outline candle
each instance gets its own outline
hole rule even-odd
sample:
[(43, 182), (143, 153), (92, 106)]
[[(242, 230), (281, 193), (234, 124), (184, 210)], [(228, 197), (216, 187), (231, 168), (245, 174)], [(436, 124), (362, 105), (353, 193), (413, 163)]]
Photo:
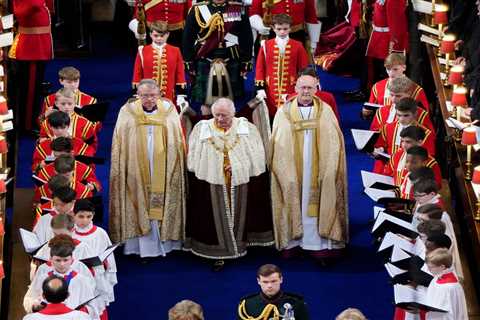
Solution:
[(5, 276), (3, 265), (3, 261), (0, 260), (0, 279), (3, 279)]

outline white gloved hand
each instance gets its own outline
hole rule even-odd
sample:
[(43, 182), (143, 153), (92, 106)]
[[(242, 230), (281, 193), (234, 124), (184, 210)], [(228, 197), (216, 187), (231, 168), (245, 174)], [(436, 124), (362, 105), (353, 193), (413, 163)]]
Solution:
[(182, 111), (190, 106), (187, 100), (185, 95), (178, 95), (176, 99), (176, 104), (180, 109)]
[(254, 15), (249, 18), (250, 22), (251, 25), (253, 29), (257, 30), (257, 32), (261, 35), (268, 35), (270, 32), (270, 28), (265, 26), (262, 19), (259, 15)]
[(258, 90), (256, 95), (256, 99), (257, 98), (261, 100), (265, 100), (266, 98), (266, 94), (265, 90), (261, 89), (262, 90)]
[(132, 19), (129, 24), (129, 28), (135, 35), (136, 39), (141, 40), (145, 40), (146, 38), (146, 34), (140, 34), (137, 32), (138, 28), (139, 21), (136, 19)]

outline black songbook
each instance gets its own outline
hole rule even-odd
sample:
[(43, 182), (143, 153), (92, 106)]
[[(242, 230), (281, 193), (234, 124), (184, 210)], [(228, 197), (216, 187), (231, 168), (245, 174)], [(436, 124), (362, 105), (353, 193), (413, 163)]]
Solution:
[(368, 153), (372, 153), (374, 150), (374, 146), (379, 136), (379, 132), (377, 131), (366, 130), (356, 129), (351, 129), (352, 134), (356, 148), (360, 151)]
[(35, 185), (35, 186), (40, 187), (48, 182), (49, 181), (46, 181), (37, 176), (38, 175), (33, 174), (32, 177), (33, 181)]
[(36, 234), (22, 228), (19, 228), (20, 237), (25, 251), (28, 255), (35, 256), (36, 254), (47, 242), (43, 243), (41, 243)]
[(103, 122), (105, 118), (108, 111), (109, 106), (109, 102), (100, 102), (95, 104), (85, 105), (80, 108), (76, 107), (74, 110), (76, 113), (84, 117), (90, 121), (95, 122)]
[(369, 187), (372, 188), (382, 190), (392, 190), (399, 189), (399, 187), (394, 185), (389, 184), (381, 182), (375, 182)]
[(390, 262), (397, 267), (404, 270), (419, 270), (424, 266), (425, 262), (423, 259), (418, 256), (408, 253), (407, 251), (396, 246), (394, 246), (392, 252), (391, 259), (390, 257)]
[(384, 212), (390, 215), (405, 221), (411, 223), (412, 223), (413, 219), (413, 215), (406, 211), (396, 210), (389, 209), (385, 209)]
[(40, 204), (44, 204), (49, 202), (53, 200), (47, 197), (42, 196), (40, 199)]
[(401, 284), (406, 285), (412, 283), (426, 287), (428, 287), (433, 278), (433, 276), (424, 271), (420, 269), (418, 269), (412, 268), (412, 269), (405, 272), (397, 275), (392, 278), (392, 283), (395, 284)]
[(423, 258), (425, 257), (425, 248), (422, 241), (418, 241), (412, 242), (398, 235), (391, 232), (387, 232), (383, 238), (378, 249), (378, 253), (384, 258), (384, 261), (395, 261), (404, 259), (412, 257), (407, 253), (411, 253), (413, 255), (417, 255)]
[(413, 200), (400, 198), (398, 197), (382, 197), (377, 200), (378, 204), (383, 205), (385, 208), (393, 210), (399, 210), (399, 208), (403, 208), (405, 210), (410, 211), (412, 210), (414, 205), (415, 205), (415, 201)]
[(80, 260), (86, 265), (86, 266), (90, 268), (102, 265), (104, 261), (108, 258), (121, 243), (117, 243), (110, 246), (101, 254), (98, 256), (93, 257)]
[(83, 155), (76, 155), (75, 157), (75, 161), (76, 160), (83, 163), (88, 165), (91, 164), (96, 164), (101, 165), (105, 163), (105, 158), (87, 156)]
[(378, 104), (367, 102), (365, 102), (363, 106), (366, 109), (372, 111), (376, 111), (380, 108), (384, 106), (382, 104)]
[(404, 285), (396, 284), (394, 287), (394, 291), (395, 303), (398, 307), (409, 310), (418, 310), (441, 312), (447, 312), (447, 310), (443, 310), (441, 306), (433, 306), (428, 304), (426, 300), (426, 288), (421, 286), (416, 289)]
[(378, 216), (372, 229), (372, 234), (376, 239), (384, 237), (387, 232), (391, 232), (395, 234), (400, 234), (408, 238), (414, 239), (418, 237), (418, 233), (413, 225), (403, 220), (382, 212)]
[(74, 310), (79, 310), (86, 306), (87, 305), (94, 300), (101, 296), (100, 294), (97, 295), (80, 304), (76, 307), (75, 306)]

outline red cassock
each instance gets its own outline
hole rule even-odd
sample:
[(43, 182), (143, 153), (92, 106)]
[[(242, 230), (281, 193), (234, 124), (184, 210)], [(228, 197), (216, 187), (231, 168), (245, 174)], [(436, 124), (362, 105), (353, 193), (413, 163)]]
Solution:
[[(387, 88), (389, 77), (380, 81), (376, 82), (373, 86), (371, 90), (369, 101), (371, 103), (379, 104), (383, 105), (388, 106), (392, 104), (390, 94)], [(423, 88), (418, 85), (417, 84), (412, 96), (419, 104), (419, 106), (428, 111), (430, 111), (430, 106), (427, 98)]]
[[(316, 13), (315, 4), (314, 0), (272, 0), (273, 6), (269, 12), (272, 16), (276, 14), (288, 14), (292, 19), (292, 24), (291, 33), (296, 32), (305, 28), (305, 23), (318, 24)], [(258, 15), (263, 18), (266, 10), (264, 6), (267, 4), (267, 0), (253, 0), (251, 7), (249, 9), (249, 16)]]
[[(408, 29), (406, 13), (406, 5), (407, 1), (403, 0), (377, 0), (374, 5), (372, 21), (373, 28), (368, 45), (366, 55), (369, 57), (375, 58), (383, 60), (388, 56), (391, 51), (397, 51), (402, 52), (408, 50)], [(394, 45), (390, 48), (390, 41)]]
[[(395, 185), (400, 186), (407, 173), (405, 166), (405, 160), (407, 154), (404, 149), (400, 148), (393, 155), (388, 163), (385, 167), (384, 174), (392, 176), (394, 180)], [(429, 155), (427, 160), (424, 165), (429, 168), (433, 170), (438, 187), (441, 188), (442, 181), (442, 177), (440, 167), (438, 163), (435, 158)]]
[[(93, 104), (97, 102), (96, 98), (80, 91), (77, 91), (75, 95), (75, 105), (80, 108), (86, 105)], [(44, 99), (41, 111), (42, 116), (45, 112), (47, 108), (52, 108), (55, 104), (55, 93), (49, 95)]]
[[(97, 191), (101, 191), (101, 186), (92, 168), (85, 164), (78, 161), (75, 161), (73, 177), (73, 180), (85, 184), (92, 183), (95, 187)], [(37, 174), (38, 178), (44, 181), (48, 182), (51, 178), (57, 174), (55, 170), (54, 163), (50, 163), (44, 167), (39, 170)]]
[[(380, 131), (379, 137), (375, 145), (376, 148), (384, 147), (384, 152), (392, 156), (400, 147), (400, 140), (397, 136), (399, 137), (400, 133), (400, 126), (397, 120), (393, 123), (385, 124)], [(427, 150), (428, 154), (434, 156), (435, 154), (435, 133), (424, 126), (416, 124), (423, 129), (425, 133), (425, 137), (421, 145)], [(380, 160), (375, 160), (373, 172), (378, 173), (382, 173), (385, 171), (385, 167), (386, 163)]]
[[(43, 141), (37, 145), (34, 151), (33, 156), (32, 167), (32, 171), (38, 170), (40, 163), (45, 160), (49, 156), (54, 154), (51, 148), (51, 144), (53, 139), (49, 138), (49, 139)], [(92, 147), (87, 144), (82, 140), (77, 138), (72, 138), (72, 144), (73, 148), (72, 152), (74, 156), (78, 155), (82, 155), (92, 157), (95, 155), (95, 151)]]
[(185, 89), (186, 85), (184, 66), (184, 62), (179, 48), (165, 43), (161, 52), (152, 45), (142, 46), (139, 47), (134, 67), (132, 84), (135, 86), (143, 79), (152, 79), (156, 81), (161, 89), (163, 96), (175, 102), (175, 87), (180, 86)]
[(291, 94), (295, 92), (295, 86), (298, 72), (303, 69), (308, 65), (308, 55), (302, 43), (293, 39), (289, 39), (286, 45), (284, 54), (282, 55), (279, 48), (276, 43), (275, 39), (268, 40), (260, 47), (256, 63), (255, 82), (258, 87), (264, 87), (267, 95), (267, 103), (270, 115), (275, 115), (277, 109), (283, 105), (284, 101), (282, 96), (286, 94)]
[[(376, 113), (371, 123), (370, 130), (374, 131), (378, 131), (385, 125), (396, 121), (397, 119), (395, 107), (391, 105), (389, 106), (384, 106), (379, 108)], [(432, 123), (428, 112), (418, 106), (417, 111), (416, 121), (423, 126), (433, 131), (434, 131), (433, 123)], [(392, 111), (394, 116), (391, 116)]]
[[(97, 124), (96, 124), (77, 114), (73, 113), (71, 116), (70, 128), (69, 130), (73, 138), (78, 138), (82, 140), (91, 146), (96, 152), (97, 146), (97, 135), (96, 137), (97, 129)], [(40, 139), (45, 138), (54, 138), (53, 133), (49, 125), (46, 120), (43, 120), (40, 127)]]
[(13, 59), (28, 61), (34, 61), (49, 60), (53, 59), (53, 44), (51, 32), (51, 25), (49, 5), (52, 5), (51, 1), (39, 0), (13, 0), (13, 13), (18, 24), (18, 32), (9, 51), (9, 57)]
[[(70, 183), (70, 187), (76, 192), (76, 199), (83, 199), (92, 197), (92, 193), (88, 187), (87, 189), (87, 186), (80, 182), (74, 180)], [(35, 189), (33, 202), (39, 202), (43, 197), (43, 200), (52, 200), (53, 196), (52, 192), (48, 186), (48, 184), (45, 184)]]
[[(185, 22), (185, 18), (191, 5), (191, 0), (137, 0), (136, 3), (142, 2), (145, 8), (146, 18), (147, 22), (162, 21), (167, 21), (168, 25), (168, 30), (172, 31), (184, 28)], [(135, 11), (134, 15), (138, 20), (137, 11), (137, 6), (135, 6)]]

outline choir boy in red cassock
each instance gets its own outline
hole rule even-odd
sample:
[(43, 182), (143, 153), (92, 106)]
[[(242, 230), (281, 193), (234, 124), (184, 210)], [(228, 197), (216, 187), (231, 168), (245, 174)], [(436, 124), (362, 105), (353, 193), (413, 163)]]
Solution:
[(96, 192), (101, 190), (101, 186), (92, 169), (87, 165), (78, 161), (76, 161), (72, 155), (61, 155), (56, 158), (54, 162), (43, 167), (37, 174), (38, 180), (48, 182), (50, 178), (58, 174), (61, 174), (72, 180), (80, 182), (85, 184), (90, 191)]
[(145, 12), (145, 16), (148, 27), (149, 26), (157, 21), (166, 21), (168, 30), (171, 34), (168, 43), (179, 48), (182, 42), (182, 35), (185, 24), (185, 19), (192, 4), (192, 0), (136, 0), (135, 3), (134, 19), (131, 20), (129, 24), (129, 28), (135, 35), (138, 40), (146, 36), (138, 34), (138, 28), (139, 18), (138, 5), (142, 4)]
[[(81, 139), (75, 138), (71, 138), (67, 136), (59, 136), (55, 134), (56, 138), (48, 138), (37, 145), (34, 151), (32, 165), (32, 171), (36, 172), (45, 166), (47, 159), (51, 161), (61, 154), (71, 154), (74, 156), (81, 155), (91, 157), (95, 156), (95, 151), (92, 147), (85, 143)], [(68, 134), (68, 124), (65, 127), (58, 129), (52, 127), (52, 130), (57, 132), (63, 132)]]
[(90, 145), (96, 150), (97, 146), (97, 137), (98, 125), (90, 121), (74, 112), (74, 92), (69, 89), (60, 89), (56, 94), (56, 100), (55, 105), (58, 111), (54, 110), (48, 114), (46, 119), (41, 122), (39, 143), (48, 138), (54, 137), (54, 133), (49, 124), (49, 117), (58, 112), (65, 112), (70, 119), (68, 130), (69, 136), (78, 138)]
[(308, 55), (301, 42), (291, 39), (289, 35), (291, 28), (292, 18), (286, 14), (278, 14), (272, 17), (272, 24), (276, 37), (266, 41), (261, 45), (257, 57), (255, 77), (255, 83), (257, 91), (257, 97), (265, 99), (268, 107), (270, 116), (274, 116), (278, 108), (284, 104), (285, 96), (295, 92), (295, 85), (298, 73), (308, 65)]
[[(422, 145), (428, 150), (428, 154), (435, 156), (435, 133), (420, 124), (415, 116), (417, 110), (416, 103), (412, 98), (406, 98), (408, 99), (403, 99), (395, 105), (396, 112), (398, 120), (384, 125), (380, 131), (380, 135), (375, 145), (375, 151), (382, 151), (392, 156), (400, 147), (401, 139), (400, 133), (406, 128), (413, 125), (418, 126), (424, 130), (425, 136)], [(375, 162), (373, 171), (377, 173), (384, 173), (386, 163), (378, 158)]]
[(177, 104), (177, 108), (186, 103), (186, 84), (183, 58), (179, 48), (171, 45), (166, 42), (169, 37), (168, 24), (163, 21), (158, 21), (150, 24), (149, 27), (151, 31), (150, 34), (153, 42), (149, 45), (139, 47), (134, 67), (132, 84), (135, 88), (142, 79), (152, 79), (156, 81), (161, 91), (161, 95), (166, 98)]
[[(384, 64), (388, 77), (375, 83), (372, 88), (368, 102), (381, 105), (388, 106), (392, 105), (391, 96), (389, 88), (389, 84), (393, 79), (404, 76), (404, 73), (406, 69), (406, 58), (404, 54), (398, 53), (392, 53), (385, 59)], [(414, 94), (413, 98), (419, 102), (419, 106), (428, 111), (429, 111), (429, 105), (423, 88), (415, 84), (418, 87), (413, 90)], [(362, 115), (364, 118), (368, 118), (373, 115), (373, 111), (363, 107), (362, 111)]]
[[(414, 146), (422, 146), (425, 139), (425, 132), (420, 126), (410, 126), (405, 128), (400, 132), (401, 142), (401, 148), (396, 151), (391, 157), (388, 163), (385, 167), (383, 174), (393, 176), (396, 185), (400, 185), (407, 171), (406, 166), (407, 151)], [(435, 175), (435, 179), (439, 188), (441, 188), (442, 177), (440, 167), (435, 158), (428, 154), (428, 158), (425, 162), (425, 166), (432, 169)]]
[(413, 185), (417, 182), (421, 180), (428, 179), (435, 179), (434, 173), (432, 169), (425, 166), (425, 163), (428, 158), (428, 155), (424, 147), (414, 146), (416, 147), (411, 147), (407, 153), (407, 157), (406, 164), (407, 172), (401, 182), (400, 189), (400, 198), (414, 200), (414, 192)]
[[(79, 90), (80, 78), (80, 71), (73, 67), (69, 66), (63, 68), (59, 70), (58, 75), (60, 84), (65, 88), (72, 90), (75, 94), (74, 103), (76, 107), (81, 108), (86, 105), (97, 103), (97, 99)], [(45, 116), (45, 113), (49, 113), (55, 106), (56, 92), (45, 97), (41, 111), (40, 117), (40, 121), (44, 120)]]
[(80, 199), (89, 198), (93, 196), (93, 194), (89, 187), (82, 183), (73, 179), (61, 174), (57, 174), (51, 178), (48, 182), (39, 187), (35, 189), (33, 202), (38, 204), (38, 202), (42, 203), (41, 205), (36, 207), (37, 217), (41, 216), (43, 211), (46, 209), (51, 209), (53, 206), (52, 200), (53, 198), (53, 194), (56, 189), (68, 186), (74, 190), (76, 194), (76, 199)]
[(13, 14), (17, 23), (17, 33), (9, 52), (9, 58), (13, 60), (15, 67), (13, 77), (8, 80), (15, 84), (15, 102), (17, 113), (15, 116), (21, 127), (27, 130), (31, 130), (40, 110), (41, 96), (41, 90), (40, 86), (43, 80), (46, 62), (53, 59), (53, 44), (51, 30), (51, 21), (50, 12), (53, 8), (53, 0), (14, 0), (12, 3)]
[[(386, 123), (390, 123), (396, 120), (395, 104), (399, 101), (405, 98), (411, 98), (417, 101), (417, 106), (426, 103), (428, 106), (428, 102), (420, 100), (419, 92), (423, 89), (414, 82), (405, 76), (400, 76), (388, 82), (388, 89), (390, 93), (391, 101), (391, 105), (385, 105), (377, 110), (370, 126), (370, 130), (377, 131)], [(417, 112), (417, 121), (422, 125), (433, 131), (434, 128), (428, 113), (424, 108), (418, 107)]]
[(317, 19), (314, 0), (281, 0), (277, 1), (271, 0), (253, 0), (250, 9), (249, 7), (250, 22), (252, 29), (260, 34), (269, 35), (269, 29), (273, 16), (279, 14), (288, 14), (292, 19), (290, 37), (303, 43), (305, 42), (307, 32), (310, 40), (310, 47), (309, 49), (312, 54), (315, 52), (320, 35), (321, 25)]

